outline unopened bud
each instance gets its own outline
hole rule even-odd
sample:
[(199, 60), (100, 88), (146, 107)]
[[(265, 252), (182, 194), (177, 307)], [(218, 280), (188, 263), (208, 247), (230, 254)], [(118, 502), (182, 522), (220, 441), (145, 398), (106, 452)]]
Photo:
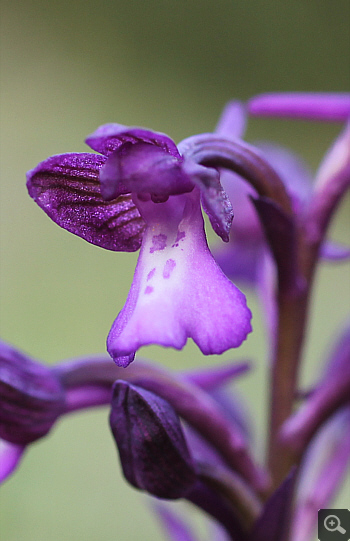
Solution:
[(16, 444), (26, 445), (46, 435), (58, 417), (64, 411), (64, 393), (61, 384), (50, 369), (32, 360), (13, 348), (1, 342), (0, 347), (0, 437), (9, 442)]
[(110, 424), (119, 452), (121, 463), (125, 477), (134, 487), (145, 490), (156, 497), (168, 499), (177, 499), (185, 496), (194, 484), (196, 480), (194, 466), (187, 447), (178, 416), (171, 405), (166, 401), (153, 393), (119, 379), (114, 386), (110, 419)]

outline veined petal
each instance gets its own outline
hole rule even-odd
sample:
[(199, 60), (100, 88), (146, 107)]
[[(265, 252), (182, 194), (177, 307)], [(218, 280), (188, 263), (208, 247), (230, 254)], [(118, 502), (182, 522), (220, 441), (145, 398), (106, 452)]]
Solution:
[(131, 252), (139, 249), (145, 225), (130, 196), (125, 195), (107, 203), (100, 194), (99, 172), (106, 160), (105, 156), (89, 153), (70, 153), (51, 157), (41, 163), (34, 169), (27, 174), (27, 185), (29, 194), (54, 222), (65, 229), (81, 237), (91, 243), (110, 250)]
[(108, 351), (114, 359), (127, 355), (145, 345), (156, 344), (181, 350), (190, 336), (204, 354), (219, 354), (233, 347), (239, 346), (251, 330), (250, 320), (252, 315), (246, 305), (245, 296), (225, 276), (216, 264), (207, 246), (200, 207), (198, 189), (188, 194), (171, 196), (167, 203), (144, 203), (141, 211), (148, 225), (144, 236), (143, 243), (130, 292), (125, 305), (113, 325), (107, 341)]
[(271, 116), (327, 121), (345, 121), (350, 115), (350, 93), (305, 93), (293, 92), (291, 93), (269, 93), (256, 96), (249, 101), (248, 106), (250, 114), (260, 116)]
[(110, 123), (101, 126), (86, 138), (85, 142), (94, 150), (108, 156), (123, 144), (128, 142), (132, 144), (143, 142), (151, 144), (161, 148), (175, 157), (179, 157), (179, 153), (175, 144), (168, 136), (162, 133), (153, 131), (138, 127), (128, 127), (120, 124)]

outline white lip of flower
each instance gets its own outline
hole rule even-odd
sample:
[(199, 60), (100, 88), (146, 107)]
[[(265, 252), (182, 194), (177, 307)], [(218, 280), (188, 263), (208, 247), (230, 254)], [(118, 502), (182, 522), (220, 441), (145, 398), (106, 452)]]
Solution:
[(119, 365), (125, 362), (117, 359), (130, 355), (142, 346), (153, 344), (180, 349), (186, 344), (188, 338), (192, 338), (204, 354), (218, 354), (232, 347), (237, 347), (243, 341), (250, 330), (250, 313), (243, 294), (226, 278), (213, 259), (206, 241), (203, 217), (201, 212), (199, 192), (197, 188), (190, 193), (170, 197), (165, 203), (140, 202), (139, 209), (147, 224), (133, 281), (126, 303), (113, 325), (107, 341), (109, 352)]

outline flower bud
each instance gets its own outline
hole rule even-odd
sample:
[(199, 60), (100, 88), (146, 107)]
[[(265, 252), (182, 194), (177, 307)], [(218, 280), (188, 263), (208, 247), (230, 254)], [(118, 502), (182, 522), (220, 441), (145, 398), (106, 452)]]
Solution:
[(145, 490), (156, 497), (168, 499), (175, 499), (184, 497), (193, 486), (196, 480), (196, 476), (193, 463), (186, 444), (178, 416), (168, 402), (153, 393), (119, 379), (114, 385), (110, 421), (110, 426), (118, 448), (123, 472), (126, 478), (134, 487)]
[(64, 411), (64, 393), (61, 384), (50, 369), (30, 359), (13, 348), (1, 342), (0, 347), (0, 437), (11, 443), (25, 445), (42, 437), (47, 434), (58, 417)]

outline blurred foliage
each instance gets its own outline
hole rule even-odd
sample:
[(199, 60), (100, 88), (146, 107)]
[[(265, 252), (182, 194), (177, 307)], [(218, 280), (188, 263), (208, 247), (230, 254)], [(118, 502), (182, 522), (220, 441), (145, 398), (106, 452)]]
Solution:
[[(262, 91), (346, 91), (349, 87), (349, 41), (350, 5), (346, 0), (240, 1), (158, 0), (122, 2), (118, 0), (61, 0), (50, 3), (40, 0), (3, 2), (1, 22), (1, 186), (1, 337), (38, 358), (51, 363), (64, 358), (103, 351), (108, 330), (126, 298), (137, 254), (116, 254), (94, 247), (58, 228), (30, 201), (25, 188), (25, 172), (53, 153), (86, 150), (83, 139), (100, 124), (113, 121), (133, 125), (141, 125), (168, 133), (177, 141), (189, 135), (212, 130), (225, 102), (233, 98), (245, 99)], [(8, 541), (69, 540), (153, 540), (161, 536), (143, 497), (122, 481), (114, 445), (107, 429), (107, 411), (80, 414), (60, 424), (47, 439), (32, 446), (15, 476), (2, 489), (1, 538)], [(305, 382), (311, 381), (324, 359), (332, 335), (346, 316), (350, 297), (349, 264), (325, 265), (318, 276), (304, 377)], [(339, 130), (340, 126), (254, 119), (249, 124), (248, 139), (272, 139), (298, 150), (314, 168)], [(240, 393), (251, 406), (257, 430), (257, 449), (263, 448), (266, 365), (262, 325), (256, 300), (249, 297), (254, 313), (255, 332), (239, 351), (225, 353), (224, 359), (248, 357), (256, 361), (255, 373), (237, 384)], [(181, 353), (151, 346), (140, 353), (178, 368), (216, 362), (216, 358), (203, 358), (191, 342)], [(343, 204), (333, 226), (333, 237), (348, 242), (349, 201)]]

